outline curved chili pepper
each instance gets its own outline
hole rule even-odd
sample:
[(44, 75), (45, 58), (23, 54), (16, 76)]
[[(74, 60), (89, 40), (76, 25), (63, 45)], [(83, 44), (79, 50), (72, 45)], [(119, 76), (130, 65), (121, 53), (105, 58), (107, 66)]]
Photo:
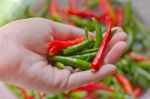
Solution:
[(64, 68), (64, 64), (60, 62), (56, 62), (55, 65), (58, 69), (63, 69)]
[(92, 18), (93, 17), (97, 19), (98, 21), (103, 22), (102, 18), (103, 20), (103, 17), (101, 17), (98, 15), (92, 12), (79, 10), (75, 9), (65, 9), (65, 12), (69, 14), (79, 16), (83, 18)]
[(130, 58), (136, 61), (150, 61), (150, 58), (143, 55), (139, 54), (135, 52), (130, 52), (129, 55)]
[(85, 54), (79, 55), (74, 55), (69, 57), (71, 57), (81, 59), (86, 59), (88, 57), (94, 57), (96, 54), (96, 52), (92, 53)]
[(56, 46), (52, 46), (48, 51), (48, 55), (51, 56), (55, 55), (60, 51), (61, 47)]
[(124, 17), (124, 13), (123, 6), (121, 5), (119, 6), (118, 7), (116, 12), (117, 16), (117, 25), (121, 27), (122, 27), (124, 22), (123, 23)]
[(139, 97), (143, 92), (143, 88), (140, 86), (138, 86), (133, 90), (133, 94), (135, 97)]
[(56, 62), (60, 62), (66, 65), (75, 67), (76, 68), (80, 68), (82, 70), (86, 70), (90, 69), (90, 63), (83, 60), (69, 57), (59, 56), (51, 56), (53, 57), (48, 57), (49, 59), (55, 61)]
[(133, 92), (132, 86), (129, 80), (127, 80), (129, 79), (124, 76), (118, 73), (114, 73), (116, 74), (114, 75), (116, 79), (120, 84), (123, 88), (126, 93), (128, 94), (132, 94)]
[(81, 43), (84, 39), (84, 37), (80, 37), (82, 38), (78, 38), (74, 40), (70, 41), (53, 41), (49, 42), (49, 46), (48, 55), (51, 56), (55, 55), (61, 50), (70, 46), (71, 46)]
[(96, 38), (94, 48), (99, 48), (100, 45), (102, 41), (102, 34), (103, 36), (101, 26), (99, 22), (94, 18), (92, 18), (95, 28), (96, 34)]
[(55, 2), (51, 2), (50, 5), (50, 7), (49, 12), (52, 17), (56, 17), (55, 16), (57, 13), (57, 7)]
[(84, 48), (88, 45), (94, 40), (91, 39), (90, 39), (83, 41), (83, 42), (73, 46), (67, 48), (63, 50), (64, 55), (68, 55), (78, 51)]
[(77, 54), (86, 54), (96, 52), (98, 51), (98, 48), (93, 48), (95, 49), (87, 49), (80, 52)]
[(113, 25), (117, 25), (117, 17), (115, 12), (109, 1), (110, 0), (99, 0), (99, 7), (105, 17), (106, 21), (107, 24), (108, 20), (109, 22), (111, 18), (113, 22)]
[(87, 84), (78, 88), (77, 88), (73, 90), (72, 91), (72, 92), (77, 91), (86, 91), (91, 92), (97, 90), (99, 90), (112, 91), (110, 92), (115, 91), (112, 87), (106, 86), (106, 85), (102, 83), (98, 83), (92, 82), (94, 83)]
[(107, 49), (108, 44), (111, 38), (111, 34), (112, 22), (109, 23), (109, 28), (107, 29), (106, 34), (99, 49), (92, 63), (91, 64), (91, 70), (94, 72), (98, 70), (100, 70), (98, 69), (102, 66), (103, 62)]
[(147, 69), (149, 69), (150, 67), (150, 61), (139, 61), (141, 62), (137, 62), (137, 66)]

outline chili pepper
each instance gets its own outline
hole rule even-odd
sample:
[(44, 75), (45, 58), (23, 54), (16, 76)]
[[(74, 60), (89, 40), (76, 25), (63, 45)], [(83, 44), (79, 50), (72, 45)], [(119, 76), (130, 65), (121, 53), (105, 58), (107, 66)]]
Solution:
[(70, 8), (73, 9), (77, 9), (77, 0), (70, 0)]
[(57, 54), (61, 48), (57, 46), (53, 46), (49, 49), (48, 54), (50, 56), (52, 56)]
[(105, 21), (109, 21), (111, 18), (113, 22), (113, 25), (117, 25), (117, 17), (115, 12), (109, 1), (110, 0), (99, 0), (99, 7), (103, 14), (106, 18), (107, 19), (109, 19)]
[(94, 18), (92, 18), (95, 28), (96, 34), (95, 38), (96, 37), (94, 48), (99, 48), (100, 45), (102, 41), (102, 31), (100, 23)]
[(123, 26), (124, 15), (123, 6), (121, 5), (119, 6), (118, 7), (116, 12), (117, 16), (117, 23), (118, 21), (117, 25), (121, 27)]
[(96, 52), (98, 51), (98, 48), (93, 48), (95, 49), (87, 49), (80, 52), (77, 54), (86, 54)]
[(88, 57), (94, 57), (96, 54), (96, 52), (92, 53), (85, 54), (79, 55), (74, 55), (69, 57), (71, 57), (80, 59), (84, 59)]
[(93, 24), (88, 24), (92, 22), (90, 19), (84, 19), (80, 17), (76, 16), (72, 16), (70, 17), (75, 24), (79, 27), (87, 27), (89, 29), (87, 30), (94, 31), (94, 28)]
[(133, 44), (136, 36), (135, 35), (136, 32), (132, 31), (134, 30), (132, 29), (127, 26), (125, 26), (124, 29), (128, 34), (128, 38), (127, 42), (128, 46), (128, 50), (131, 50)]
[(60, 62), (56, 62), (55, 65), (58, 69), (63, 69), (64, 68), (64, 64)]
[(109, 27), (106, 32), (105, 36), (99, 49), (92, 63), (91, 64), (91, 70), (94, 72), (98, 70), (100, 70), (98, 69), (102, 66), (103, 62), (107, 49), (108, 44), (111, 38), (111, 34), (112, 22), (110, 22), (109, 25)]
[(63, 50), (64, 55), (69, 55), (73, 53), (83, 49), (84, 48), (92, 42), (92, 39), (87, 39), (89, 40), (86, 40), (81, 43), (67, 48)]
[(85, 40), (88, 40), (89, 38), (88, 34), (88, 30), (86, 26), (85, 31)]
[(49, 46), (58, 46), (62, 48), (66, 48), (80, 43), (84, 40), (84, 37), (81, 37), (74, 40), (68, 41), (57, 41), (55, 40), (51, 42), (49, 42)]
[(52, 19), (56, 21), (62, 22), (61, 18), (58, 13), (58, 11), (57, 13), (58, 8), (55, 2), (51, 2), (50, 4), (49, 13)]
[(50, 7), (49, 12), (52, 17), (56, 17), (55, 16), (57, 13), (57, 7), (55, 2), (51, 2), (50, 5)]
[(147, 69), (150, 68), (150, 61), (139, 61), (141, 62), (137, 62), (137, 66)]
[(85, 11), (74, 9), (65, 9), (65, 12), (71, 15), (75, 15), (83, 18), (92, 18), (93, 17), (97, 19), (98, 21), (103, 22), (102, 17), (101, 17), (95, 13), (87, 11)]
[(80, 87), (73, 90), (72, 91), (72, 92), (76, 91), (80, 91), (85, 90), (83, 91), (91, 92), (97, 90), (99, 90), (112, 91), (110, 92), (115, 91), (112, 87), (106, 86), (106, 85), (102, 83), (97, 83), (93, 82), (89, 84), (87, 84), (85, 85)]
[(49, 50), (48, 55), (51, 56), (55, 55), (61, 50), (70, 46), (80, 43), (84, 40), (84, 37), (80, 37), (82, 38), (78, 38), (74, 40), (70, 41), (53, 41), (49, 42), (49, 48), (50, 46)]
[(28, 95), (26, 91), (27, 90), (22, 89), (24, 88), (19, 88), (21, 93), (24, 95), (25, 99), (29, 98), (28, 97)]
[(137, 86), (133, 91), (133, 95), (136, 97), (138, 97), (142, 94), (143, 90), (144, 89), (140, 86)]
[(116, 74), (114, 75), (117, 80), (123, 88), (126, 93), (128, 94), (132, 94), (133, 92), (132, 86), (129, 80), (127, 80), (129, 79), (124, 76), (118, 73), (114, 73)]
[(80, 68), (82, 70), (86, 70), (90, 69), (90, 63), (83, 60), (69, 57), (59, 56), (51, 56), (53, 57), (49, 57), (49, 59), (55, 61), (56, 62), (60, 62), (66, 65), (68, 65), (76, 68)]
[(132, 51), (132, 52), (129, 53), (129, 57), (134, 60), (137, 61), (150, 61), (150, 58), (145, 56)]

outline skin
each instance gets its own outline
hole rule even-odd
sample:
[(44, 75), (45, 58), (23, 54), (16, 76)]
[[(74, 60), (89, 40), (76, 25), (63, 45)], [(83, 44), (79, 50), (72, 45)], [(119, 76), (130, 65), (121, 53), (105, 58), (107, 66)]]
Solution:
[(102, 79), (108, 75), (112, 74), (116, 71), (116, 67), (113, 65), (127, 49), (127, 46), (125, 42), (127, 40), (127, 36), (120, 27), (114, 27), (117, 29), (117, 33), (113, 36), (109, 44), (108, 52), (105, 58), (104, 65), (98, 72), (94, 73), (91, 72), (91, 70), (84, 71), (74, 70), (72, 68), (65, 66), (67, 67), (61, 70), (60, 70), (54, 67), (50, 64), (49, 64), (47, 60), (48, 42), (54, 40), (69, 40), (74, 39), (80, 37), (84, 35), (84, 30), (71, 26), (59, 23), (54, 22), (46, 19), (38, 18), (33, 18), (29, 19), (24, 19), (15, 21), (8, 24), (0, 28), (0, 47), (1, 45), (0, 51), (1, 55), (0, 56), (0, 80), (6, 82), (12, 83), (22, 87), (25, 88), (30, 88), (35, 90), (47, 92), (51, 93), (58, 92), (75, 88), (88, 83)]

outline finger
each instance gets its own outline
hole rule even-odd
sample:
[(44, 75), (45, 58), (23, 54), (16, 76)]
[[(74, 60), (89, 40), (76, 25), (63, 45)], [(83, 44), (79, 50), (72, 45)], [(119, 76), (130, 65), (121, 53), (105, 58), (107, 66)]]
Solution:
[(121, 41), (126, 41), (127, 39), (127, 34), (124, 32), (123, 31), (120, 27), (114, 27), (116, 28), (112, 28), (114, 29), (112, 30), (117, 29), (117, 33), (115, 33), (113, 37), (111, 39), (109, 44), (109, 48), (110, 50), (113, 46), (114, 45), (118, 42)]
[(111, 48), (111, 49), (106, 56), (105, 61), (104, 59), (104, 64), (113, 64), (117, 62), (117, 61), (127, 49), (127, 44), (125, 42), (121, 41), (117, 43)]
[(104, 66), (100, 69), (100, 70), (95, 73), (94, 73), (90, 70), (79, 72), (73, 73), (75, 74), (70, 75), (67, 87), (67, 89), (71, 90), (69, 89), (73, 89), (88, 83), (95, 81), (100, 80), (109, 75), (114, 73), (116, 71), (116, 67), (114, 65), (108, 64)]
[(53, 31), (53, 36), (55, 40), (69, 40), (74, 39), (79, 37), (84, 36), (84, 30), (73, 26), (60, 23), (52, 21), (51, 20), (51, 25), (52, 29), (54, 32)]

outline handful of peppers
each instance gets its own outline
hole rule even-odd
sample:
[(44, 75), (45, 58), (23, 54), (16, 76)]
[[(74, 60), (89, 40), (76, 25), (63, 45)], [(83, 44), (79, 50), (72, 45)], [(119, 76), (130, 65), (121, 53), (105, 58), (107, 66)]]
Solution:
[[(73, 90), (55, 94), (48, 94), (40, 92), (29, 90), (25, 90), (12, 85), (8, 85), (10, 89), (12, 89), (19, 97), (19, 99), (100, 99), (138, 99), (141, 94), (148, 88), (150, 87), (150, 50), (148, 50), (150, 47), (148, 43), (150, 37), (147, 33), (148, 31), (137, 17), (133, 11), (131, 5), (131, 0), (125, 0), (125, 3), (123, 3), (119, 0), (82, 0), (82, 7), (78, 7), (79, 0), (69, 0), (69, 4), (67, 8), (62, 9), (58, 7), (58, 4), (54, 1), (49, 2), (49, 0), (46, 0), (45, 6), (40, 13), (31, 13), (30, 9), (28, 9), (26, 17), (31, 17), (40, 16), (45, 18), (49, 18), (52, 20), (80, 27), (85, 29), (85, 36), (74, 40), (68, 41), (55, 41), (49, 42), (49, 48), (48, 57), (49, 61), (53, 63), (58, 69), (63, 69), (65, 65), (70, 66), (74, 68), (78, 68), (81, 70), (85, 70), (90, 69), (94, 72), (100, 69), (103, 63), (103, 59), (104, 59), (109, 41), (115, 30), (111, 30), (113, 26), (121, 26), (128, 35), (128, 48), (127, 52), (123, 55), (116, 65), (118, 69), (117, 73), (116, 73), (105, 78), (99, 82), (94, 82), (80, 87)], [(95, 37), (88, 31), (92, 32), (96, 32)], [(102, 32), (105, 32), (101, 30), (106, 30), (104, 37)], [(99, 10), (95, 11), (92, 10)]]

